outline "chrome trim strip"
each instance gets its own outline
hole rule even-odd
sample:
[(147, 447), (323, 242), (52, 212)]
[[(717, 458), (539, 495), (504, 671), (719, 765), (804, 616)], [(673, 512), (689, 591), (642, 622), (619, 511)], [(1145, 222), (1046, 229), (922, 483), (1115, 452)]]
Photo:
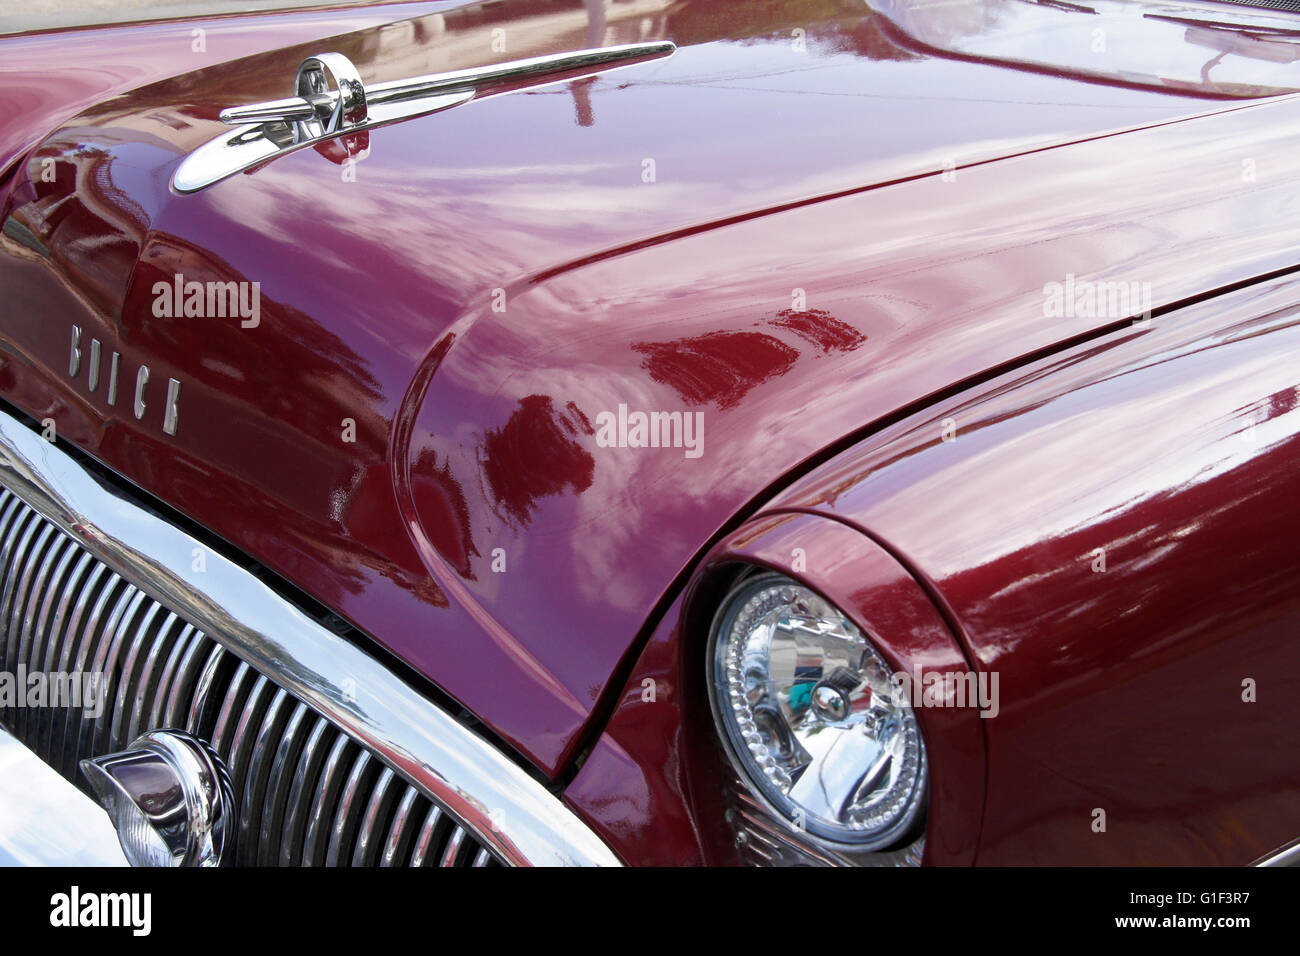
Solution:
[[(605, 69), (635, 61), (671, 55), (677, 47), (670, 41), (650, 41), (545, 55), (484, 66), (379, 83), (363, 88), (359, 119), (343, 122), (340, 128), (347, 129), (363, 123), (366, 108), (444, 94), (479, 90), (493, 85), (542, 78), (582, 69)], [(346, 86), (343, 90), (331, 90), (224, 109), (220, 114), (221, 121), (229, 125), (274, 122), (310, 121), (322, 113), (329, 114), (339, 111), (341, 97), (346, 100), (350, 92)], [(303, 65), (329, 57), (343, 60), (337, 54), (318, 54)]]
[(1297, 839), (1260, 859), (1251, 865), (1259, 867), (1283, 867), (1300, 866), (1300, 839)]
[[(111, 568), (166, 607), (177, 612), (254, 669), (265, 674), (371, 751), (385, 764), (451, 812), (506, 863), (516, 865), (621, 865), (610, 849), (543, 785), (359, 648), (325, 629), (245, 570), (97, 480), (72, 457), (7, 414), (0, 411), (0, 481)], [(192, 573), (192, 553), (197, 547), (207, 551), (206, 571)]]

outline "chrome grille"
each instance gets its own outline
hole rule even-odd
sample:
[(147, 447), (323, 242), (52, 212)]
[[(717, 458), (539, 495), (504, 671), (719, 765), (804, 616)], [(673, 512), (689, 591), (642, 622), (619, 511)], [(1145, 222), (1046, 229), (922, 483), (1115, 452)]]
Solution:
[(6, 488), (0, 487), (0, 662), (7, 673), (101, 674), (102, 713), (94, 717), (81, 708), (0, 706), (0, 723), (65, 777), (85, 789), (79, 760), (121, 750), (146, 729), (180, 728), (212, 743), (229, 769), (241, 816), (233, 862), (246, 865), (495, 866), (498, 860), (454, 818), (346, 734), (195, 627), (128, 582)]

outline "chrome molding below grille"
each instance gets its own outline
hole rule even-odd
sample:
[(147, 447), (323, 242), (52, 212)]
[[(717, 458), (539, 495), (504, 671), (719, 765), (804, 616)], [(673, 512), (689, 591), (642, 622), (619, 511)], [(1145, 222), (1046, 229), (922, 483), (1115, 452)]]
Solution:
[[(249, 572), (98, 480), (72, 457), (6, 413), (0, 416), (0, 533), (6, 563), (17, 569), (5, 576), (0, 612), (6, 670), (40, 661), (41, 669), (120, 673), (99, 720), (72, 720), (67, 712), (28, 708), (1, 715), (18, 737), (60, 757), (59, 771), (70, 777), (77, 754), (102, 753), (154, 726), (193, 727), (205, 733), (232, 769), (237, 794), (257, 794), (256, 809), (241, 814), (240, 862), (484, 866), (496, 859), (510, 865), (620, 865), (608, 847), (539, 782), (361, 649), (324, 628)], [(195, 548), (205, 552), (205, 571), (191, 572)], [(41, 639), (47, 620), (59, 622), (50, 641)]]

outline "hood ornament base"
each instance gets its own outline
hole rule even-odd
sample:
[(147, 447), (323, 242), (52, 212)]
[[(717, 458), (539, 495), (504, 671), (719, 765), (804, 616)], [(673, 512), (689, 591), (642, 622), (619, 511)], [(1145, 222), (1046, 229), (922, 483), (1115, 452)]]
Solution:
[(191, 193), (281, 155), (321, 141), (363, 132), (373, 127), (440, 111), (493, 92), (494, 88), (554, 82), (563, 75), (610, 69), (671, 55), (677, 47), (668, 40), (591, 49), (518, 60), (485, 67), (435, 74), (365, 86), (354, 64), (340, 53), (322, 53), (306, 58), (299, 67), (294, 81), (295, 95), (287, 98), (225, 109), (220, 114), (221, 121), (237, 127), (201, 146), (180, 163), (171, 183), (178, 192)]

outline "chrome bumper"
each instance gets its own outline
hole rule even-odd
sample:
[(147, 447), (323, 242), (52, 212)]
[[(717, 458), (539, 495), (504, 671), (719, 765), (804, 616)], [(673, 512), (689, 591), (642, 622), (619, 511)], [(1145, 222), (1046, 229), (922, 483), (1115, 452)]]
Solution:
[(125, 866), (126, 862), (113, 827), (106, 813), (90, 798), (64, 779), (6, 731), (0, 728), (0, 866)]

